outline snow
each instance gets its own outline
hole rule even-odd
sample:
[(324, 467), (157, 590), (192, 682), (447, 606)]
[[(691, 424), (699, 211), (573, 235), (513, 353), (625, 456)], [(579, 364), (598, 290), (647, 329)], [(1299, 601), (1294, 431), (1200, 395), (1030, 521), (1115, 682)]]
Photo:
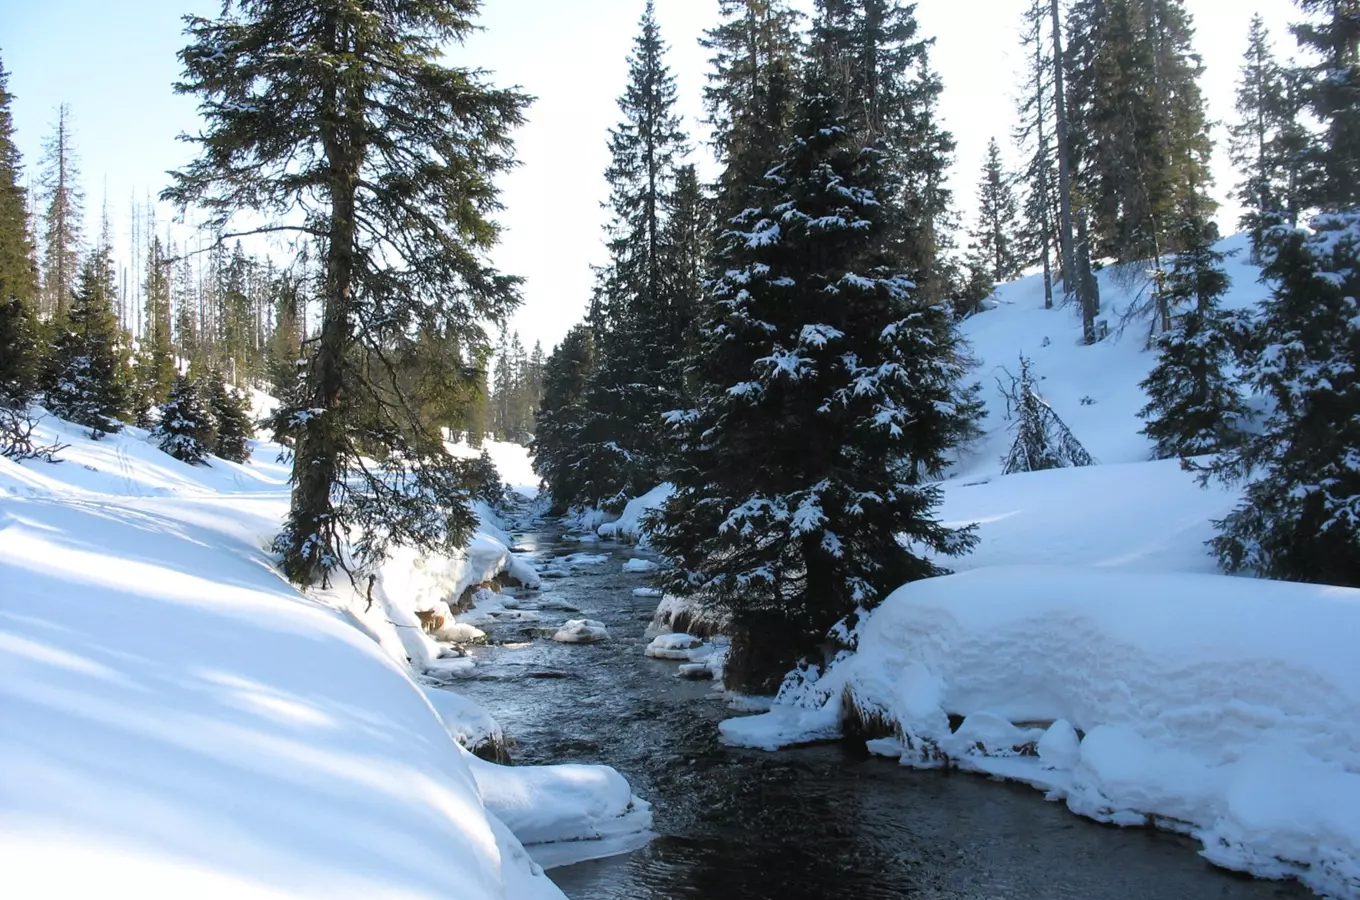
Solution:
[(635, 574), (655, 572), (660, 566), (656, 561), (647, 559), (637, 558), (631, 558), (622, 565), (622, 572)]
[(480, 448), (473, 448), (465, 442), (445, 444), (453, 455), (466, 458), (477, 458), (484, 450), (489, 455), (503, 482), (514, 492), (530, 499), (537, 497), (541, 480), (532, 467), (532, 456), (526, 447), (514, 443), (497, 441), (487, 437)]
[(595, 643), (609, 639), (609, 634), (604, 624), (596, 620), (584, 619), (573, 619), (563, 624), (552, 637), (553, 640), (562, 643)]
[(694, 659), (693, 651), (702, 646), (703, 642), (702, 638), (686, 634), (663, 634), (654, 638), (644, 651), (646, 656), (654, 658), (690, 661)]
[[(1176, 460), (1155, 462), (1136, 413), (1147, 402), (1139, 385), (1156, 361), (1145, 349), (1148, 319), (1131, 320), (1121, 331), (1121, 313), (1148, 298), (1137, 274), (1108, 268), (1099, 275), (1110, 338), (1083, 347), (1075, 308), (1044, 309), (1039, 277), (1000, 287), (992, 309), (963, 322), (988, 409), (983, 438), (961, 451), (942, 484), (941, 518), (950, 525), (975, 525), (980, 542), (973, 554), (942, 562), (960, 573), (904, 586), (857, 625), (857, 651), (840, 655), (825, 672), (794, 672), (767, 713), (722, 722), (723, 742), (766, 749), (838, 738), (849, 721), (886, 736), (867, 741), (870, 751), (915, 767), (952, 767), (1031, 784), (1080, 815), (1118, 825), (1154, 825), (1195, 836), (1209, 861), (1266, 877), (1293, 877), (1328, 896), (1360, 896), (1360, 671), (1353, 646), (1360, 629), (1360, 590), (1225, 577), (1203, 543), (1241, 498), (1238, 489), (1201, 486)], [(1001, 388), (1023, 354), (1033, 360), (1039, 391), (1100, 465), (1002, 476), (1002, 459), (1014, 438)], [(1227, 309), (1249, 309), (1267, 295), (1240, 235), (1218, 246), (1232, 252)]]
[[(460, 897), (545, 899), (563, 897), (523, 848), (512, 824), (499, 821), (468, 757), (459, 747), (501, 734), (491, 715), (457, 695), (417, 683), (426, 673), (441, 681), (474, 664), (421, 631), (415, 610), (444, 610), (459, 591), (509, 569), (537, 583), (532, 568), (509, 552), (498, 524), (487, 519), (466, 551), (436, 560), (398, 552), (371, 582), (338, 577), (330, 590), (300, 594), (280, 577), (265, 549), (288, 507), (288, 474), (277, 446), (256, 441), (251, 464), (184, 465), (163, 453), (136, 427), (94, 442), (81, 429), (47, 417), (36, 437), (65, 444), (60, 464), (0, 462), (0, 777), (0, 860), (7, 896), (123, 895)], [(540, 769), (533, 802), (558, 819), (575, 856), (608, 854), (645, 838), (644, 809), (615, 772)]]
[(596, 530), (600, 537), (646, 546), (645, 536), (642, 532), (641, 519), (649, 511), (659, 509), (674, 492), (674, 486), (668, 483), (663, 483), (645, 494), (628, 502), (617, 520), (598, 525)]

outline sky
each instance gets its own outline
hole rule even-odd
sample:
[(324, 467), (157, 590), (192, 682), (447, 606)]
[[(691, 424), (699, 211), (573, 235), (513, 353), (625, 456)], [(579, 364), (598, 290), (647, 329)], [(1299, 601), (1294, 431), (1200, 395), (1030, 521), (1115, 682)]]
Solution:
[[(520, 167), (502, 179), (505, 235), (493, 258), (502, 270), (525, 277), (524, 302), (511, 324), (530, 347), (538, 340), (549, 350), (584, 313), (592, 282), (591, 265), (602, 264), (607, 130), (619, 120), (616, 99), (625, 86), (628, 55), (645, 0), (484, 0), (479, 23), (485, 29), (448, 54), (450, 64), (485, 69), (496, 86), (518, 86), (536, 98), (516, 139)], [(0, 57), (10, 76), (17, 141), (31, 177), (60, 102), (71, 104), (91, 232), (106, 196), (120, 241), (124, 241), (131, 198), (153, 196), (167, 183), (166, 172), (190, 160), (193, 149), (175, 138), (197, 127), (196, 102), (170, 89), (180, 70), (176, 54), (184, 45), (181, 17), (186, 13), (215, 14), (220, 0), (0, 0)], [(951, 181), (959, 211), (969, 220), (987, 142), (994, 135), (1009, 152), (1017, 74), (1023, 68), (1018, 41), (1021, 14), (1029, 0), (918, 0), (922, 31), (936, 38), (932, 61), (945, 83), (940, 115), (958, 143)], [(1203, 86), (1214, 121), (1232, 122), (1234, 87), (1252, 13), (1263, 14), (1284, 57), (1294, 52), (1285, 27), (1294, 17), (1291, 0), (1186, 0), (1197, 27), (1196, 47), (1207, 65)], [(696, 41), (717, 19), (718, 0), (655, 0), (660, 22), (700, 171), (713, 171), (702, 124), (702, 94), (708, 55)], [(1217, 128), (1216, 189), (1223, 201), (1236, 178), (1225, 159), (1225, 131)], [(1219, 223), (1229, 231), (1238, 210), (1225, 201)], [(795, 0), (808, 10), (812, 0)]]

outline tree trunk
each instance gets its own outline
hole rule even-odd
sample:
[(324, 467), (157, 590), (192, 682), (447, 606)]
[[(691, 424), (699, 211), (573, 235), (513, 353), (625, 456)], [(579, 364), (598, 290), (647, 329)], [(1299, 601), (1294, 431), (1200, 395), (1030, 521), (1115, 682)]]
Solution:
[(1059, 231), (1059, 241), (1062, 276), (1065, 293), (1071, 295), (1074, 291), (1074, 282), (1078, 281), (1073, 235), (1074, 231), (1068, 121), (1065, 94), (1061, 24), (1059, 0), (1051, 0), (1051, 12), (1053, 29), (1055, 114), (1059, 177), (1060, 224)]

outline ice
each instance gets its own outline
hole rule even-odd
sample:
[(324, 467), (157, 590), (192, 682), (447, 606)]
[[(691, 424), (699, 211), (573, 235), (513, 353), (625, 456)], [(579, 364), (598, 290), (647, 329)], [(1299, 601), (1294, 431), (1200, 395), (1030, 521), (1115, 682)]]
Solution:
[(551, 636), (554, 641), (565, 643), (592, 643), (599, 642), (609, 639), (609, 634), (604, 624), (595, 620), (585, 619), (568, 620)]

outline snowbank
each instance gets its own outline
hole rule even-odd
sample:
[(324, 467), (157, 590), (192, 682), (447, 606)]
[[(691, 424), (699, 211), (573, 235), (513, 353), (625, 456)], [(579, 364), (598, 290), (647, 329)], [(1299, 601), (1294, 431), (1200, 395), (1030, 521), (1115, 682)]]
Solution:
[(664, 634), (687, 633), (706, 638), (710, 638), (725, 631), (727, 624), (725, 617), (710, 610), (706, 610), (691, 600), (666, 594), (659, 602), (651, 622), (645, 632), (645, 637), (650, 639)]
[(533, 459), (527, 447), (515, 443), (496, 441), (488, 438), (484, 440), (481, 448), (472, 448), (465, 442), (445, 444), (449, 452), (456, 456), (467, 458), (478, 458), (485, 449), (495, 466), (503, 483), (507, 484), (512, 491), (530, 499), (537, 497), (541, 479), (533, 470), (532, 463)]
[(653, 836), (650, 804), (633, 795), (626, 780), (611, 767), (595, 765), (501, 766), (469, 756), (467, 760), (487, 808), (512, 831), (540, 866), (551, 868), (627, 852), (645, 845)]
[[(280, 578), (260, 548), (287, 506), (287, 484), (262, 452), (258, 471), (219, 462), (199, 469), (174, 462), (133, 431), (95, 442), (64, 432), (70, 446), (61, 465), (0, 463), (0, 709), (0, 862), (7, 894), (29, 897), (136, 893), (142, 896), (345, 896), (499, 898), (561, 898), (507, 830), (485, 812), (473, 775), (407, 671), (344, 614), (298, 594)], [(50, 421), (47, 434), (66, 428)]]
[(423, 690), (427, 699), (434, 708), (447, 733), (457, 744), (476, 756), (496, 762), (509, 762), (509, 742), (499, 722), (481, 705), (449, 689), (427, 686)]
[[(771, 714), (722, 722), (725, 741), (764, 748), (835, 736), (846, 717), (890, 732), (895, 740), (873, 742), (873, 748), (917, 767), (949, 764), (1036, 784), (1080, 814), (1115, 824), (1154, 824), (1194, 833), (1212, 862), (1269, 877), (1295, 876), (1319, 892), (1342, 896), (1360, 895), (1360, 666), (1356, 665), (1355, 636), (1360, 633), (1360, 590), (1190, 574), (1135, 574), (1127, 571), (1049, 567), (999, 567), (914, 583), (895, 592), (858, 629), (858, 653), (843, 656), (818, 680), (790, 680)], [(957, 733), (950, 730), (950, 716), (965, 717)]]
[(646, 536), (642, 533), (641, 520), (646, 512), (660, 507), (674, 492), (674, 486), (668, 483), (658, 486), (642, 496), (631, 500), (626, 504), (618, 520), (597, 525), (596, 531), (602, 537), (625, 542), (635, 543), (642, 547), (646, 546)]

